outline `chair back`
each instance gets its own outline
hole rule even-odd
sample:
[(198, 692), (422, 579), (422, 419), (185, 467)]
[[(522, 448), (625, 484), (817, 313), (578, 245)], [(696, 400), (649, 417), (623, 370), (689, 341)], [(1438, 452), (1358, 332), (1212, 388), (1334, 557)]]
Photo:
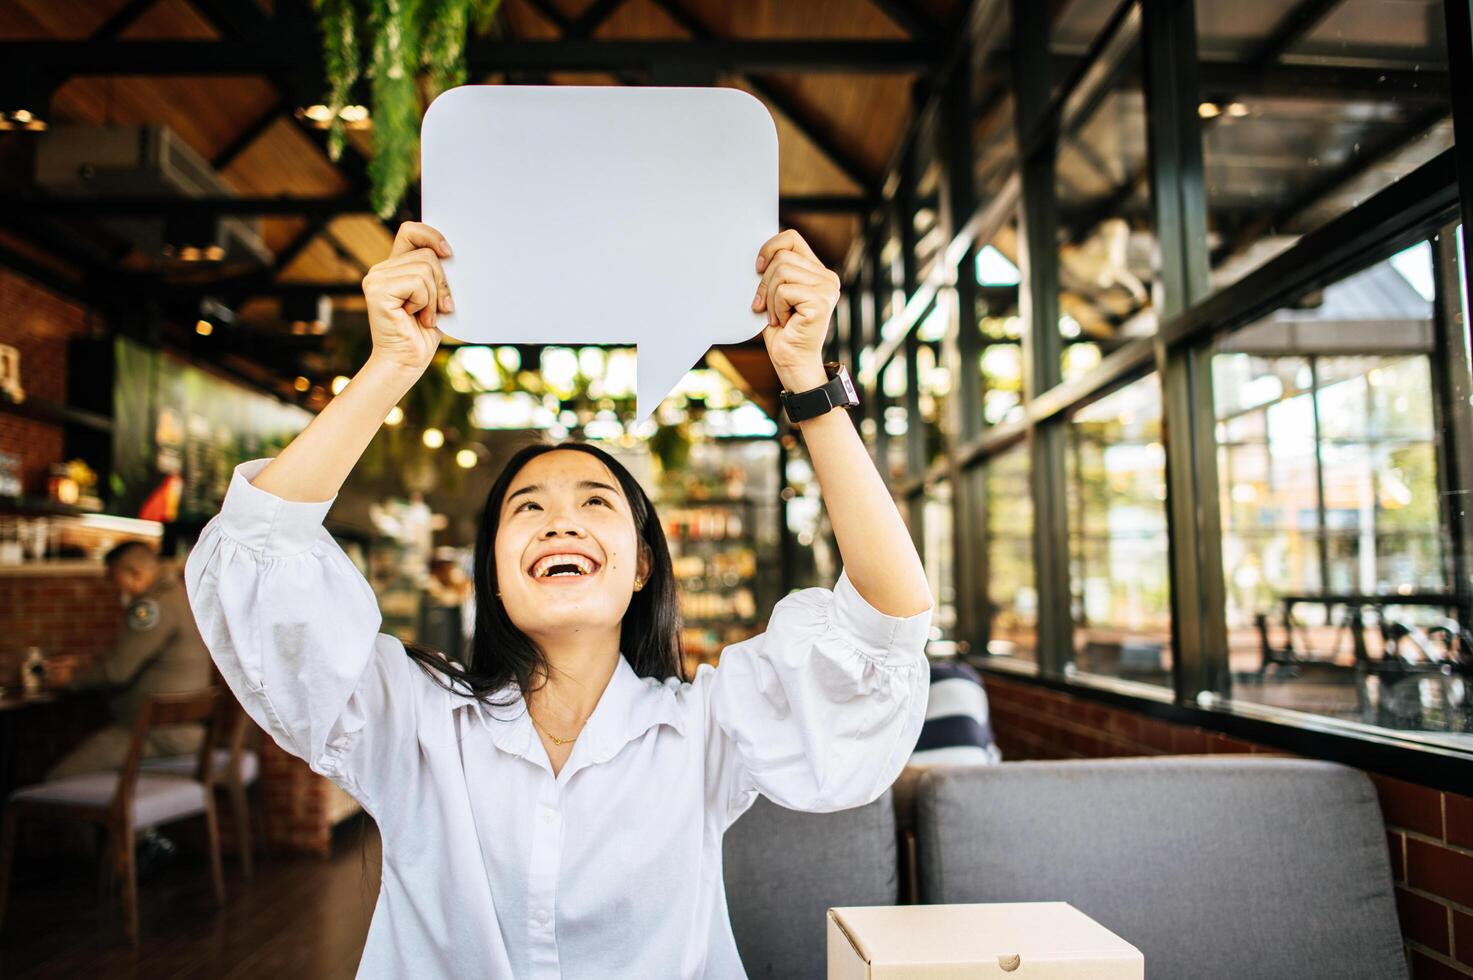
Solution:
[(130, 746), (121, 773), (113, 806), (123, 813), (129, 813), (150, 731), (164, 726), (188, 724), (203, 724), (204, 734), (193, 779), (209, 784), (214, 777), (212, 770), (214, 753), (219, 744), (229, 700), (221, 697), (221, 689), (216, 686), (190, 692), (153, 694), (144, 699), (135, 720)]
[(822, 980), (826, 975), (826, 911), (832, 906), (895, 905), (898, 895), (896, 827), (890, 791), (866, 806), (829, 813), (803, 813), (787, 810), (762, 797), (726, 832), (723, 850), (727, 903), (736, 944), (748, 976), (754, 980)]
[(1222, 980), (1252, 977), (1339, 978), (1405, 978), (1406, 973), (1384, 828), (1374, 789), (1363, 773), (1342, 766), (1305, 760), (1249, 757), (1199, 757), (1010, 763), (992, 767), (933, 767), (921, 777), (917, 798), (921, 898), (926, 904), (1067, 901), (1143, 951), (1148, 976)]

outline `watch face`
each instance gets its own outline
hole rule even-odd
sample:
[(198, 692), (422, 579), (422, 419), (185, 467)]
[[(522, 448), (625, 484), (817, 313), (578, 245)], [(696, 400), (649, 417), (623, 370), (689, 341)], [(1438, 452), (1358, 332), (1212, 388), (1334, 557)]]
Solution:
[(853, 386), (847, 370), (841, 369), (839, 375), (843, 389), (850, 403), (858, 403), (857, 394)]

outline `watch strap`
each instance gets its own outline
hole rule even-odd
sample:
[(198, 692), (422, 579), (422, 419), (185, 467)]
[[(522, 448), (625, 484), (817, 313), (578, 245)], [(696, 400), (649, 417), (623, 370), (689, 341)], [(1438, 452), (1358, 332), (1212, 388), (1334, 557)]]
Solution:
[(795, 424), (827, 413), (836, 407), (852, 407), (858, 404), (857, 395), (846, 370), (839, 364), (832, 362), (824, 364), (831, 376), (828, 382), (819, 387), (796, 393), (783, 391), (780, 397), (789, 421)]

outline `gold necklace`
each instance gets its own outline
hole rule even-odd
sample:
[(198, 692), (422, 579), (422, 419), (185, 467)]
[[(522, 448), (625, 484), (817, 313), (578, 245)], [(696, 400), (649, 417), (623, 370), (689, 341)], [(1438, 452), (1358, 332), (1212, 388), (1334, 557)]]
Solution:
[[(531, 719), (534, 725), (551, 739), (558, 746), (575, 741), (578, 735), (566, 738), (560, 738), (549, 732), (532, 717), (529, 711), (528, 715)], [(581, 733), (581, 725), (580, 727), (580, 735)]]

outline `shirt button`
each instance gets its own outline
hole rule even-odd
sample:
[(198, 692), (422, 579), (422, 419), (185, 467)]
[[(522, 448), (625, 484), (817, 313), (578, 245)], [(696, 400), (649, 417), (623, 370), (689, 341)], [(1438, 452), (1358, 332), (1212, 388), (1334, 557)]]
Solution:
[(544, 807), (541, 816), (542, 822), (546, 825), (551, 825), (557, 821), (557, 814), (555, 810)]
[(545, 910), (537, 910), (534, 915), (534, 919), (538, 925), (546, 925), (549, 919), (549, 913)]

